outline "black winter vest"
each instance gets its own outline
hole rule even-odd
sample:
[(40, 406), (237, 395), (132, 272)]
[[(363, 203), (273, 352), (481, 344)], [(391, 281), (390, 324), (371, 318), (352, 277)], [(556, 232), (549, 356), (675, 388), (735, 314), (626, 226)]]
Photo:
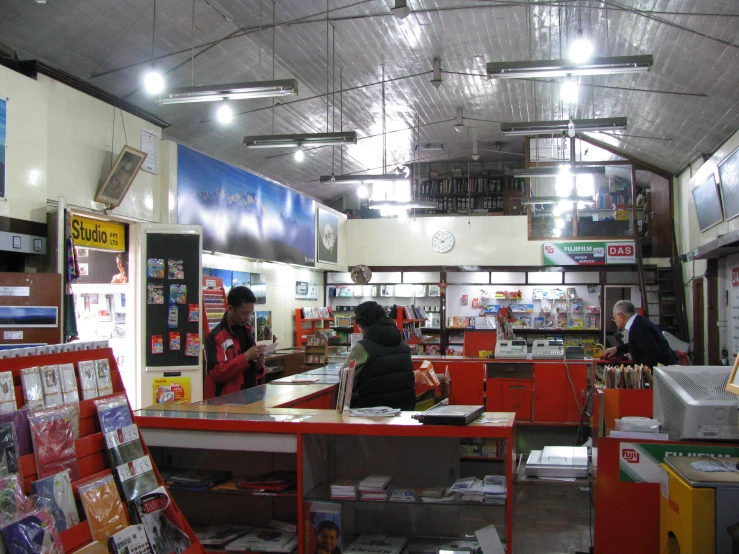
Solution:
[(383, 318), (365, 330), (363, 339), (359, 342), (366, 350), (368, 358), (360, 372), (357, 387), (358, 396), (352, 399), (352, 407), (364, 407), (387, 406), (407, 411), (415, 409), (415, 380), (411, 358), (410, 347), (403, 341), (399, 330), (390, 318)]

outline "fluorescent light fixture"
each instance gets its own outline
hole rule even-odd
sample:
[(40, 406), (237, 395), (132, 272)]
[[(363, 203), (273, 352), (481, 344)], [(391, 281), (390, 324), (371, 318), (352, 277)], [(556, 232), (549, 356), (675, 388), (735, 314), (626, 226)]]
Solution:
[(403, 174), (393, 173), (395, 174), (363, 175), (336, 175), (320, 176), (320, 184), (361, 184), (377, 182), (400, 182), (407, 181), (408, 178)]
[(433, 67), (431, 84), (437, 89), (442, 85), (441, 68), (441, 63), (440, 58), (433, 58)]
[(407, 0), (395, 0), (394, 8), (391, 8), (391, 12), (393, 16), (399, 19), (403, 19), (411, 13), (410, 9), (407, 5)]
[(267, 81), (214, 85), (185, 87), (171, 89), (157, 99), (157, 104), (162, 105), (227, 100), (234, 100), (286, 96), (298, 93), (298, 82), (292, 78), (287, 80)]
[(594, 199), (590, 196), (561, 197), (559, 196), (543, 196), (541, 197), (526, 197), (521, 200), (521, 205), (550, 204), (559, 204), (560, 202), (585, 203), (594, 203)]
[(349, 145), (357, 143), (357, 135), (355, 131), (349, 132), (325, 133), (298, 134), (286, 135), (270, 135), (248, 136), (244, 136), (244, 145), (248, 148), (286, 148), (329, 146)]
[(455, 131), (460, 132), (465, 127), (464, 124), (463, 108), (461, 107), (456, 109), (456, 118), (454, 127)]
[(542, 167), (523, 169), (514, 169), (512, 174), (516, 177), (548, 177), (559, 178), (564, 176), (579, 175), (605, 175), (605, 166), (583, 166), (573, 167), (565, 166), (563, 167)]
[(501, 123), (501, 130), (504, 135), (509, 136), (519, 136), (549, 134), (567, 134), (569, 125), (571, 120), (576, 132), (586, 132), (609, 131), (626, 129), (627, 125), (627, 117), (616, 117), (614, 118), (585, 119), (546, 121), (520, 122), (507, 122)]
[(428, 143), (426, 144), (420, 144), (416, 146), (416, 150), (426, 152), (443, 152), (444, 148), (443, 144), (439, 143)]
[(436, 202), (430, 201), (386, 201), (370, 201), (369, 206), (370, 209), (379, 209), (396, 208), (407, 209), (411, 208), (428, 209), (436, 209), (437, 205)]
[(546, 77), (558, 77), (570, 75), (591, 75), (618, 74), (649, 71), (653, 64), (653, 57), (649, 54), (639, 56), (628, 56), (595, 58), (583, 63), (577, 63), (568, 59), (507, 62), (488, 62), (487, 67), (488, 77), (492, 79), (512, 79)]

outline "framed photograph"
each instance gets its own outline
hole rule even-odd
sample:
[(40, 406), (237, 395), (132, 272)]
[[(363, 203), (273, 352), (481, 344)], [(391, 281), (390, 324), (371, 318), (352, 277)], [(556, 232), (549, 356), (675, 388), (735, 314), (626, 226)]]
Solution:
[(106, 178), (100, 186), (95, 196), (94, 200), (112, 207), (119, 206), (147, 156), (145, 152), (133, 148), (129, 146), (124, 146), (117, 158)]
[(58, 326), (58, 308), (55, 306), (0, 306), (0, 327), (4, 328), (11, 327), (47, 327), (54, 328)]
[(739, 215), (739, 149), (736, 149), (718, 165), (718, 170), (720, 178), (720, 186), (725, 219), (729, 220)]
[(20, 249), (21, 247), (21, 237), (19, 236), (13, 236), (12, 239), (12, 247), (15, 249)]
[(724, 218), (722, 211), (721, 201), (715, 178), (713, 172), (703, 183), (694, 188), (691, 192), (696, 209), (699, 226), (701, 233), (722, 222)]
[(338, 264), (338, 217), (331, 212), (318, 208), (318, 228), (317, 232), (318, 244), (317, 254), (319, 263)]

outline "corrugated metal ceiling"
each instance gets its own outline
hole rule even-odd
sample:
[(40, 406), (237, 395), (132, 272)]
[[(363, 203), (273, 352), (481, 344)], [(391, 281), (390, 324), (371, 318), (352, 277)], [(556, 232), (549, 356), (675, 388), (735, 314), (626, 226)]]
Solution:
[[(381, 67), (385, 72), (387, 169), (414, 160), (414, 128), (419, 120), (420, 143), (444, 143), (444, 153), (419, 153), (425, 161), (465, 161), (472, 150), (469, 132), (454, 132), (455, 109), (463, 106), (466, 128), (477, 127), (482, 161), (523, 160), (523, 140), (501, 136), (499, 121), (627, 116), (629, 130), (596, 137), (655, 166), (675, 172), (701, 153), (709, 153), (739, 127), (739, 6), (734, 0), (589, 0), (515, 1), (497, 0), (407, 0), (412, 13), (402, 21), (391, 14), (391, 0), (157, 0), (155, 56), (171, 87), (269, 79), (274, 78), (296, 78), (300, 84), (299, 97), (281, 100), (274, 110), (270, 99), (241, 100), (233, 123), (226, 127), (214, 121), (215, 104), (192, 104), (158, 107), (141, 89), (141, 78), (151, 60), (153, 0), (48, 0), (44, 5), (27, 0), (0, 0), (0, 39), (22, 59), (38, 58), (153, 112), (172, 123), (165, 136), (263, 175), (327, 203), (353, 190), (352, 186), (318, 184), (318, 175), (345, 172), (380, 172), (383, 168)], [(559, 102), (559, 81), (488, 81), (484, 76), (486, 62), (560, 58), (580, 27), (595, 41), (595, 56), (653, 55), (656, 63), (650, 73), (581, 78), (581, 100), (573, 112)], [(291, 151), (243, 149), (243, 135), (357, 130), (360, 143), (342, 150), (325, 147), (308, 151), (304, 163), (294, 162)], [(442, 58), (443, 84), (438, 90), (430, 84), (433, 57)]]

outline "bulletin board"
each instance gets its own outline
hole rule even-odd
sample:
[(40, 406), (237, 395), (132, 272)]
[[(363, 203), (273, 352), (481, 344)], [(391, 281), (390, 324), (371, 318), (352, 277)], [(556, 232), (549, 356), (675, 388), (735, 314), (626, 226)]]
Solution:
[[(187, 334), (195, 334), (201, 340), (200, 349), (203, 349), (200, 320), (200, 239), (199, 235), (160, 233), (148, 232), (146, 236), (146, 255), (144, 261), (146, 265), (145, 334), (146, 364), (147, 368), (162, 368), (173, 367), (199, 369), (200, 355), (187, 356)], [(172, 348), (170, 333), (179, 333), (179, 349)], [(161, 353), (154, 353), (155, 336), (161, 338)], [(176, 308), (176, 328), (170, 321), (170, 308)], [(197, 311), (198, 316), (196, 321), (191, 321), (191, 312), (193, 308)], [(157, 260), (161, 260), (161, 273), (157, 274)], [(187, 287), (184, 291), (184, 302), (182, 302), (182, 286)]]
[(61, 307), (61, 274), (2, 272), (0, 276), (0, 344), (18, 345), (30, 343), (39, 344), (60, 344), (62, 340), (62, 331), (63, 327)]

